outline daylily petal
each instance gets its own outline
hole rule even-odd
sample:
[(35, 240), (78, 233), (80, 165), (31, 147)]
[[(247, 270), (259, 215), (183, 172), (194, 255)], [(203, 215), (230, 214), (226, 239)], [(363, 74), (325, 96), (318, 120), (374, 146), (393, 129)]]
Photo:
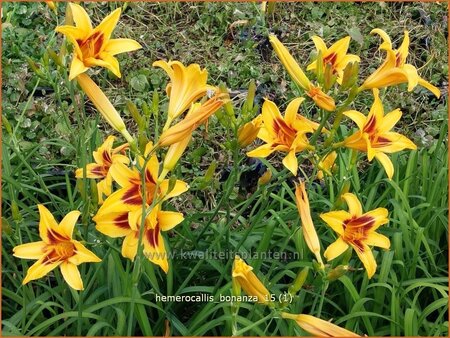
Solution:
[(71, 287), (76, 290), (83, 290), (83, 284), (80, 273), (76, 265), (73, 264), (69, 262), (63, 262), (60, 266), (61, 271), (62, 275), (65, 280), (69, 285)]
[(90, 32), (92, 30), (92, 26), (91, 21), (88, 15), (84, 9), (84, 8), (77, 4), (71, 3), (69, 3), (70, 9), (71, 10), (73, 19), (76, 25), (76, 27), (80, 29), (86, 33)]
[(169, 211), (159, 211), (158, 214), (158, 222), (161, 229), (161, 231), (166, 231), (170, 230), (180, 223), (184, 220), (184, 217), (182, 213)]
[(166, 274), (168, 272), (169, 268), (167, 257), (167, 253), (165, 247), (164, 240), (159, 230), (160, 229), (146, 229), (143, 240), (144, 246), (144, 253), (147, 258), (153, 263), (161, 267)]
[(396, 109), (385, 115), (378, 127), (378, 132), (381, 133), (387, 132), (392, 129), (402, 116), (402, 113), (400, 109)]
[(101, 262), (101, 259), (79, 242), (75, 240), (72, 240), (72, 242), (75, 247), (75, 254), (67, 260), (72, 264), (79, 265), (83, 263), (94, 262), (92, 263)]
[[(87, 36), (86, 32), (79, 28), (72, 26), (66, 25), (62, 25), (64, 26), (59, 26), (55, 28), (55, 31), (64, 35), (71, 40), (71, 42), (75, 41), (75, 44), (77, 40), (83, 40)], [(79, 49), (78, 42), (77, 44), (77, 45)]]
[(326, 52), (328, 48), (327, 48), (325, 43), (321, 37), (315, 35), (310, 38), (313, 40), (315, 46), (318, 51), (322, 52), (322, 56)]
[(372, 224), (369, 230), (374, 231), (380, 227), (380, 226), (389, 222), (388, 215), (388, 210), (384, 208), (378, 208), (373, 210), (372, 210), (364, 214), (364, 216), (371, 218), (371, 222)]
[(104, 41), (108, 41), (113, 31), (116, 26), (121, 14), (121, 8), (119, 7), (102, 20), (102, 22), (94, 29), (94, 33), (92, 34), (95, 34), (95, 32), (101, 32), (103, 35)]
[(87, 71), (88, 67), (86, 67), (82, 61), (75, 55), (74, 54), (70, 68), (69, 80), (73, 80), (74, 79), (79, 75)]
[(297, 158), (295, 154), (295, 151), (291, 150), (284, 158), (282, 162), (285, 167), (295, 176), (297, 176), (298, 167), (298, 163)]
[(380, 247), (384, 249), (389, 249), (390, 247), (390, 239), (385, 236), (381, 234), (375, 232), (371, 232), (368, 236), (366, 240), (366, 243), (369, 245)]
[(62, 263), (62, 261), (58, 261), (51, 263), (46, 263), (43, 261), (47, 258), (44, 256), (36, 262), (28, 269), (27, 274), (24, 279), (22, 283), (24, 285), (28, 283), (29, 281), (38, 279), (44, 276), (54, 269), (55, 268)]
[[(105, 171), (103, 166), (95, 163), (91, 163), (86, 165), (86, 178), (95, 179), (101, 179), (105, 177)], [(80, 168), (76, 170), (75, 174), (76, 178), (83, 178), (83, 168)]]
[(38, 259), (42, 257), (44, 255), (47, 245), (44, 241), (39, 241), (37, 242), (28, 243), (20, 245), (19, 245), (13, 248), (13, 256), (20, 258), (27, 259)]
[(336, 42), (328, 49), (328, 53), (330, 54), (334, 53), (340, 56), (342, 56), (346, 54), (350, 43), (350, 36), (348, 36), (341, 39)]
[(142, 47), (139, 43), (134, 40), (130, 39), (121, 38), (117, 39), (112, 39), (108, 41), (105, 47), (104, 51), (110, 55), (114, 56), (121, 53), (133, 51), (142, 48)]
[(130, 226), (129, 221), (128, 212), (111, 212), (106, 214), (94, 217), (94, 221), (96, 222), (96, 230), (112, 238), (121, 237), (128, 235), (132, 230)]
[(342, 195), (342, 197), (346, 202), (348, 206), (349, 210), (349, 212), (352, 216), (356, 216), (358, 217), (362, 215), (362, 208), (361, 204), (358, 199), (354, 194), (350, 193), (346, 193)]
[(351, 216), (347, 211), (340, 210), (342, 211), (334, 211), (326, 213), (320, 215), (320, 218), (336, 232), (337, 234), (342, 235), (344, 231), (343, 222), (348, 219), (352, 217)]
[(349, 246), (342, 238), (343, 237), (338, 237), (338, 239), (334, 242), (328, 246), (324, 253), (324, 257), (329, 261), (339, 256), (347, 250)]
[(413, 142), (403, 135), (395, 132), (387, 132), (380, 135), (382, 136), (377, 139), (377, 143), (373, 145), (380, 151), (387, 153), (391, 153), (400, 151), (404, 149), (410, 149), (414, 150), (418, 148)]
[(387, 155), (381, 152), (380, 152), (375, 155), (375, 158), (381, 163), (384, 168), (389, 179), (392, 179), (394, 172), (394, 167), (392, 162)]
[(359, 129), (362, 130), (364, 127), (365, 123), (367, 119), (365, 115), (355, 110), (351, 110), (343, 112), (343, 116), (344, 115), (348, 117), (355, 122)]
[(365, 244), (360, 245), (362, 246), (358, 246), (352, 245), (356, 252), (359, 258), (363, 264), (367, 272), (369, 280), (374, 274), (375, 274), (377, 265), (372, 252), (369, 247)]
[(60, 223), (58, 229), (58, 230), (67, 237), (71, 239), (74, 227), (81, 213), (78, 211), (72, 211), (66, 215)]
[(302, 104), (305, 99), (306, 98), (300, 97), (298, 97), (290, 102), (286, 109), (285, 114), (285, 122), (289, 125), (293, 125), (296, 120), (297, 116), (297, 113), (301, 104)]
[(110, 55), (106, 53), (99, 53), (99, 58), (91, 57), (84, 59), (84, 64), (89, 67), (98, 66), (103, 67), (108, 69), (115, 75), (120, 78), (121, 76), (119, 63), (115, 57)]
[(94, 219), (94, 220), (99, 218), (108, 213), (115, 212), (119, 213), (134, 210), (142, 206), (142, 197), (139, 185), (131, 185), (115, 192), (108, 197), (98, 211)]
[(141, 180), (138, 170), (132, 170), (122, 163), (114, 163), (110, 168), (109, 172), (110, 172), (113, 178), (122, 188), (127, 187), (131, 185), (140, 184)]
[(415, 67), (409, 64), (405, 64), (402, 66), (402, 70), (404, 70), (407, 76), (408, 80), (408, 91), (412, 91), (417, 85), (420, 77), (419, 76)]
[(172, 190), (168, 192), (169, 186), (169, 180), (163, 180), (160, 184), (160, 190), (161, 196), (164, 196), (163, 200), (165, 200), (178, 196), (183, 193), (187, 191), (189, 188), (188, 184), (183, 181), (179, 180), (176, 181), (174, 186)]
[(423, 79), (424, 78), (419, 77), (418, 82), (419, 85), (429, 90), (438, 98), (440, 98), (441, 94), (440, 89), (435, 86)]
[(380, 29), (376, 28), (378, 29), (374, 29), (369, 33), (372, 34), (378, 34), (384, 40), (383, 44), (380, 45), (379, 49), (392, 49), (392, 45), (390, 37), (388, 35), (384, 30)]
[(138, 245), (139, 237), (138, 239), (139, 233), (137, 232), (130, 232), (125, 238), (122, 245), (122, 255), (123, 257), (128, 258), (133, 261), (137, 253)]
[(49, 244), (50, 244), (51, 241), (48, 235), (49, 230), (56, 229), (58, 225), (54, 217), (50, 212), (44, 205), (38, 203), (39, 215), (40, 213), (39, 232), (40, 236), (43, 241)]
[(403, 41), (401, 45), (397, 51), (398, 56), (399, 60), (399, 65), (404, 65), (406, 61), (409, 51), (408, 52), (410, 42), (409, 35), (408, 31), (405, 30), (404, 33), (404, 37)]
[(259, 157), (264, 158), (268, 156), (274, 152), (276, 150), (269, 144), (265, 144), (245, 154), (249, 157)]

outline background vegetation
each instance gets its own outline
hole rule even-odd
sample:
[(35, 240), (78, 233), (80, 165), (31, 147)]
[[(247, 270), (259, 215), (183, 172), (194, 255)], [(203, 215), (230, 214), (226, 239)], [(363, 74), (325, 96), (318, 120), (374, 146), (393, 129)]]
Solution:
[[(42, 3), (2, 3), (2, 323), (4, 335), (127, 335), (156, 335), (231, 335), (234, 319), (241, 335), (294, 335), (300, 332), (294, 323), (274, 318), (266, 307), (242, 302), (237, 318), (232, 317), (230, 303), (164, 303), (155, 301), (155, 295), (230, 294), (232, 258), (213, 260), (201, 259), (194, 254), (205, 252), (286, 252), (285, 260), (247, 259), (273, 293), (285, 292), (301, 267), (312, 266), (312, 257), (302, 239), (290, 181), (274, 180), (264, 188), (256, 188), (256, 179), (262, 163), (247, 161), (243, 149), (237, 161), (227, 147), (231, 134), (213, 117), (210, 121), (207, 134), (203, 129), (196, 134), (176, 173), (191, 185), (190, 191), (172, 203), (187, 219), (169, 234), (172, 252), (191, 252), (191, 259), (174, 258), (167, 276), (150, 263), (144, 265), (144, 277), (138, 284), (140, 296), (131, 307), (129, 271), (132, 263), (120, 257), (120, 243), (94, 232), (90, 215), (96, 211), (89, 197), (89, 189), (76, 182), (73, 173), (82, 161), (89, 161), (92, 152), (111, 131), (87, 103), (84, 116), (73, 109), (84, 99), (70, 92), (58, 82), (61, 77), (50, 54), (59, 51), (62, 39), (52, 30), (63, 21), (65, 4), (58, 4), (58, 18)], [(355, 258), (349, 262), (354, 269), (331, 284), (322, 295), (322, 283), (312, 272), (291, 305), (291, 312), (317, 315), (361, 334), (444, 336), (448, 335), (448, 220), (447, 48), (447, 9), (445, 3), (277, 3), (274, 14), (262, 19), (256, 3), (109, 3), (83, 4), (96, 23), (119, 5), (126, 7), (114, 35), (138, 40), (145, 48), (133, 53), (119, 56), (123, 76), (120, 80), (100, 70), (96, 80), (133, 129), (135, 124), (125, 104), (129, 99), (142, 111), (152, 112), (154, 92), (160, 93), (160, 111), (164, 111), (167, 75), (150, 65), (157, 59), (172, 59), (207, 67), (211, 84), (226, 83), (238, 108), (244, 102), (249, 81), (253, 79), (257, 84), (256, 105), (266, 96), (284, 108), (293, 93), (289, 78), (271, 49), (264, 32), (267, 27), (285, 43), (304, 67), (314, 48), (310, 35), (319, 34), (329, 43), (349, 34), (352, 38), (350, 53), (362, 55), (362, 79), (377, 67), (383, 56), (378, 50), (379, 38), (367, 36), (376, 27), (386, 30), (396, 44), (400, 43), (405, 29), (411, 33), (409, 62), (420, 69), (420, 75), (439, 87), (444, 95), (439, 100), (419, 86), (410, 94), (401, 86), (387, 89), (384, 94), (385, 109), (402, 108), (403, 116), (399, 129), (419, 145), (419, 150), (394, 155), (395, 177), (389, 182), (379, 165), (362, 162), (349, 174), (345, 169), (346, 158), (342, 158), (338, 172), (326, 182), (317, 181), (309, 192), (315, 224), (324, 245), (334, 241), (333, 233), (316, 216), (329, 210), (338, 197), (343, 182), (351, 180), (353, 191), (362, 197), (365, 210), (383, 206), (390, 210), (390, 224), (381, 231), (391, 239), (391, 251), (375, 250), (378, 267), (375, 277), (369, 281)], [(102, 263), (83, 267), (85, 290), (80, 293), (70, 290), (58, 273), (21, 287), (22, 276), (31, 263), (14, 258), (11, 253), (15, 245), (37, 240), (37, 203), (45, 203), (58, 219), (71, 210), (83, 211), (82, 226), (93, 230), (84, 239), (99, 257), (105, 257)], [(372, 102), (369, 92), (356, 108), (365, 112)], [(263, 163), (280, 170), (277, 160)], [(156, 113), (148, 130), (155, 130)], [(300, 254), (301, 260), (289, 258)], [(312, 119), (316, 111), (307, 112)]]

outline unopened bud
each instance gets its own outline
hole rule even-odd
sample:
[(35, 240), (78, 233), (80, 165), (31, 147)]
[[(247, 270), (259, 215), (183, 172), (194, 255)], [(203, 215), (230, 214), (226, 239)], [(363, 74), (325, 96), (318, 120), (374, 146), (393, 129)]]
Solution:
[(356, 84), (358, 76), (359, 70), (359, 62), (349, 62), (344, 69), (343, 73), (343, 77), (340, 89), (341, 90), (343, 91), (354, 86)]
[(345, 274), (348, 270), (348, 265), (340, 265), (335, 268), (329, 271), (326, 278), (330, 281), (333, 281), (339, 278)]
[(303, 286), (305, 282), (309, 272), (309, 267), (306, 267), (301, 270), (298, 273), (295, 280), (294, 281), (291, 285), (288, 290), (288, 292), (292, 295), (296, 294)]

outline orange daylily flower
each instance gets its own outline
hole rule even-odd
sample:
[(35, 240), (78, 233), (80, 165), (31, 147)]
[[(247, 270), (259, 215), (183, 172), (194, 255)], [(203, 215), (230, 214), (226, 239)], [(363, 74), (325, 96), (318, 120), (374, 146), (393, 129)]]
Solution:
[[(112, 177), (109, 171), (112, 164), (117, 163), (129, 164), (129, 158), (123, 154), (124, 150), (128, 147), (128, 143), (113, 149), (113, 144), (115, 137), (111, 135), (105, 141), (97, 150), (93, 152), (95, 163), (90, 163), (86, 165), (86, 177), (93, 179), (101, 179), (97, 184), (99, 205), (103, 203), (103, 195), (108, 196), (112, 193)], [(76, 169), (75, 176), (78, 178), (83, 178), (83, 168)]]
[(132, 51), (142, 48), (140, 44), (131, 39), (111, 39), (112, 33), (119, 19), (121, 12), (120, 7), (103, 19), (103, 21), (94, 29), (87, 13), (80, 5), (69, 3), (75, 26), (68, 25), (58, 26), (54, 31), (64, 34), (74, 47), (74, 54), (70, 69), (69, 79), (71, 80), (88, 70), (91, 67), (97, 66), (104, 67), (112, 71), (117, 77), (121, 77), (119, 64), (114, 55), (121, 53)]
[(404, 32), (405, 36), (403, 42), (398, 50), (394, 50), (389, 36), (382, 29), (372, 29), (371, 34), (377, 33), (384, 41), (379, 48), (385, 50), (387, 54), (386, 59), (382, 65), (372, 74), (367, 78), (359, 89), (360, 90), (385, 87), (403, 83), (408, 83), (408, 91), (412, 91), (417, 85), (421, 85), (431, 91), (436, 97), (440, 98), (440, 90), (419, 76), (416, 69), (413, 65), (405, 63), (409, 52), (409, 36), (408, 31)]
[(274, 34), (269, 35), (269, 40), (273, 47), (281, 62), (290, 75), (294, 82), (301, 87), (310, 98), (321, 108), (328, 111), (335, 111), (335, 103), (333, 98), (324, 93), (319, 87), (313, 85), (309, 80), (295, 60), (284, 45), (283, 45)]
[(83, 263), (90, 262), (99, 262), (102, 260), (76, 240), (72, 239), (74, 227), (80, 214), (80, 211), (73, 211), (67, 214), (59, 225), (47, 208), (39, 203), (38, 207), (40, 216), (39, 229), (39, 234), (42, 240), (37, 242), (29, 243), (16, 246), (13, 250), (13, 256), (26, 259), (35, 259), (39, 260), (29, 268), (27, 274), (22, 283), (25, 284), (33, 280), (38, 279), (44, 276), (54, 269), (59, 266), (63, 277), (70, 287), (76, 290), (83, 290), (83, 283), (77, 266)]
[(325, 250), (324, 255), (327, 260), (332, 260), (343, 253), (350, 246), (355, 250), (359, 258), (362, 262), (370, 278), (374, 275), (377, 265), (369, 245), (380, 247), (388, 250), (390, 246), (390, 240), (385, 236), (375, 232), (381, 225), (388, 223), (388, 210), (384, 208), (378, 208), (363, 214), (362, 208), (361, 204), (355, 195), (350, 193), (345, 193), (342, 197), (347, 203), (349, 210), (348, 212), (343, 210), (330, 212), (320, 215), (321, 219), (335, 231), (339, 235), (338, 239)]
[[(348, 63), (353, 62), (359, 62), (360, 60), (359, 56), (351, 54), (347, 54), (347, 52), (351, 38), (348, 36), (339, 40), (335, 43), (329, 48), (327, 48), (325, 42), (318, 36), (313, 36), (312, 39), (315, 45), (317, 50), (321, 53), (321, 61), (324, 69), (327, 64), (330, 65), (332, 73), (337, 75), (337, 79), (338, 83), (342, 83), (343, 73), (344, 69)], [(317, 62), (320, 60), (316, 60), (307, 67), (307, 70), (317, 70)]]
[(266, 157), (275, 151), (280, 151), (288, 153), (283, 160), (283, 165), (291, 171), (293, 175), (297, 176), (298, 164), (296, 154), (306, 149), (314, 149), (309, 145), (306, 133), (312, 133), (319, 125), (296, 113), (305, 98), (297, 98), (290, 102), (286, 110), (284, 118), (282, 116), (277, 106), (271, 101), (266, 99), (262, 107), (262, 116), (263, 124), (258, 134), (258, 138), (267, 143), (247, 153), (248, 157)]
[(342, 113), (350, 118), (356, 123), (360, 130), (347, 138), (341, 143), (346, 147), (366, 152), (370, 162), (375, 157), (383, 166), (389, 178), (392, 178), (394, 171), (393, 165), (386, 153), (392, 153), (400, 151), (404, 149), (417, 149), (416, 145), (410, 140), (404, 136), (398, 133), (390, 131), (400, 118), (402, 114), (400, 110), (396, 109), (385, 115), (382, 103), (379, 97), (379, 93), (378, 89), (373, 89), (374, 102), (367, 117), (357, 111), (353, 110)]

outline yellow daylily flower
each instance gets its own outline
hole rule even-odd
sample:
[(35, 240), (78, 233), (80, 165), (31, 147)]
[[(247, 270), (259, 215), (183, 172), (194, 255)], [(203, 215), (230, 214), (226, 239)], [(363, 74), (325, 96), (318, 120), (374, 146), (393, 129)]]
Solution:
[(217, 92), (214, 96), (195, 109), (195, 111), (188, 115), (182, 120), (162, 133), (162, 134), (157, 145), (163, 147), (171, 145), (180, 142), (190, 136), (195, 129), (200, 125), (206, 122), (208, 118), (224, 105), (223, 95)]
[(377, 265), (369, 245), (389, 249), (390, 245), (389, 239), (384, 235), (374, 232), (382, 225), (388, 223), (388, 210), (384, 208), (379, 208), (363, 213), (361, 204), (355, 195), (351, 193), (345, 193), (342, 197), (348, 205), (349, 211), (334, 211), (326, 213), (320, 215), (321, 219), (339, 235), (338, 239), (327, 248), (323, 255), (329, 260), (332, 260), (343, 253), (350, 246), (355, 250), (359, 258), (362, 262), (370, 278), (374, 275)]
[(59, 266), (63, 277), (70, 287), (76, 290), (83, 290), (83, 283), (77, 266), (83, 263), (90, 262), (99, 262), (102, 260), (77, 241), (72, 238), (74, 227), (80, 214), (80, 211), (73, 211), (67, 214), (59, 225), (47, 208), (39, 203), (38, 207), (40, 215), (39, 232), (42, 241), (24, 244), (16, 246), (13, 250), (13, 256), (26, 259), (37, 259), (37, 262), (32, 265), (28, 270), (27, 274), (22, 283), (26, 284), (31, 281), (38, 279), (44, 276), (54, 269)]
[[(145, 220), (142, 241), (144, 255), (152, 262), (162, 268), (166, 274), (169, 268), (165, 246), (161, 231), (167, 231), (173, 228), (184, 220), (183, 213), (168, 211), (162, 211), (160, 204), (156, 204), (153, 208)], [(142, 209), (137, 209), (130, 212), (112, 212), (101, 217), (96, 220), (96, 229), (100, 232), (112, 238), (125, 237), (122, 246), (122, 255), (133, 261), (137, 253), (139, 240), (140, 229), (142, 218)]]
[(129, 143), (133, 143), (134, 141), (132, 137), (127, 130), (125, 124), (120, 115), (103, 92), (88, 75), (84, 74), (77, 75), (77, 81), (80, 86), (85, 93), (102, 115), (105, 120), (110, 124), (112, 128), (121, 133)]
[(259, 303), (268, 304), (270, 299), (270, 294), (266, 287), (265, 287), (252, 270), (253, 268), (245, 263), (240, 257), (236, 255), (234, 261), (232, 271), (232, 278), (234, 283), (238, 285), (250, 296), (257, 296)]
[(310, 250), (315, 256), (317, 261), (322, 269), (324, 266), (320, 252), (320, 242), (312, 220), (311, 215), (309, 201), (306, 191), (305, 186), (305, 182), (301, 181), (299, 185), (296, 184), (296, 188), (295, 192), (296, 202), (297, 208), (301, 219), (303, 236), (307, 245)]
[(262, 126), (262, 115), (258, 115), (256, 118), (240, 127), (238, 131), (238, 142), (240, 147), (243, 148), (247, 146), (253, 142), (256, 138)]
[(378, 49), (384, 49), (387, 54), (386, 59), (382, 65), (372, 74), (367, 78), (359, 89), (360, 90), (385, 87), (403, 83), (408, 83), (408, 91), (412, 91), (417, 85), (421, 85), (431, 91), (436, 97), (440, 98), (440, 90), (419, 76), (416, 69), (413, 65), (405, 63), (409, 52), (409, 35), (408, 31), (404, 31), (404, 39), (399, 49), (398, 50), (394, 50), (390, 39), (386, 32), (380, 29), (372, 29), (371, 34), (379, 34), (384, 41)]
[[(158, 183), (159, 163), (156, 155), (152, 155), (144, 168), (145, 172), (145, 186), (142, 185), (140, 171), (135, 167), (131, 169), (122, 163), (114, 163), (110, 168), (111, 177), (122, 187), (109, 196), (104, 202), (93, 219), (96, 223), (102, 220), (103, 216), (108, 214), (135, 211), (142, 208), (143, 199), (142, 194), (145, 188), (146, 205), (151, 205), (156, 198), (158, 202), (175, 197), (187, 191), (189, 186), (184, 182), (178, 179), (174, 184), (173, 189), (169, 191), (169, 180), (165, 179)], [(145, 154), (147, 156), (152, 146), (151, 142), (147, 147)], [(139, 161), (142, 167), (144, 166), (144, 159), (139, 157)]]
[(142, 48), (139, 43), (131, 39), (111, 39), (111, 35), (119, 19), (121, 12), (120, 7), (107, 16), (103, 20), (97, 27), (93, 28), (91, 21), (87, 13), (80, 5), (69, 3), (75, 26), (68, 25), (58, 26), (54, 31), (64, 34), (74, 47), (74, 54), (70, 69), (69, 79), (71, 80), (88, 70), (91, 67), (98, 66), (107, 68), (120, 79), (121, 76), (119, 64), (114, 55), (121, 53), (132, 51)]
[(323, 92), (319, 87), (315, 86), (311, 83), (298, 64), (292, 56), (287, 49), (278, 39), (274, 34), (269, 35), (269, 39), (278, 57), (285, 68), (290, 75), (294, 82), (302, 88), (306, 93), (316, 104), (316, 105), (325, 110), (330, 111), (335, 110), (335, 104), (334, 99)]
[[(86, 165), (86, 177), (93, 179), (101, 179), (97, 184), (99, 205), (103, 203), (103, 195), (108, 196), (112, 193), (112, 177), (109, 171), (110, 168), (113, 163), (121, 163), (128, 165), (130, 161), (128, 157), (123, 154), (124, 150), (128, 147), (128, 143), (113, 149), (114, 136), (110, 135), (105, 141), (97, 150), (93, 152), (95, 163), (90, 163)], [(83, 168), (76, 169), (75, 176), (78, 178), (83, 178)]]
[(383, 166), (390, 180), (394, 173), (394, 168), (392, 163), (386, 153), (392, 153), (400, 151), (404, 149), (417, 149), (416, 145), (406, 137), (398, 133), (390, 131), (400, 118), (402, 114), (400, 110), (396, 109), (385, 115), (382, 103), (379, 97), (379, 89), (373, 89), (374, 101), (368, 116), (366, 117), (360, 112), (353, 110), (342, 113), (350, 118), (356, 123), (360, 130), (347, 138), (341, 143), (346, 147), (364, 152), (367, 152), (369, 162), (375, 157)]
[(319, 337), (360, 337), (355, 333), (340, 327), (327, 321), (318, 318), (311, 315), (301, 314), (293, 314), (282, 312), (281, 314), (282, 318), (290, 319), (295, 320), (298, 325), (304, 330), (314, 336)]
[(265, 158), (275, 151), (280, 151), (288, 153), (283, 160), (283, 165), (290, 170), (293, 175), (297, 176), (298, 164), (296, 154), (306, 149), (314, 149), (309, 145), (306, 133), (312, 133), (319, 125), (296, 113), (305, 98), (296, 98), (290, 102), (286, 110), (284, 118), (282, 116), (276, 104), (270, 100), (266, 99), (262, 107), (262, 119), (263, 123), (257, 137), (267, 143), (247, 153), (248, 157), (261, 157)]
[(208, 89), (213, 91), (214, 87), (207, 85), (207, 80), (208, 74), (206, 69), (202, 70), (198, 64), (191, 64), (187, 67), (178, 61), (170, 61), (168, 62), (161, 60), (153, 62), (153, 66), (162, 68), (169, 76), (171, 81), (166, 88), (167, 95), (169, 96), (168, 118), (163, 129), (164, 131), (168, 129), (172, 121), (188, 109), (191, 105), (193, 103), (205, 95)]
[(335, 164), (335, 162), (337, 158), (337, 152), (333, 151), (326, 156), (326, 157), (319, 161), (318, 166), (319, 170), (317, 174), (317, 177), (320, 181), (324, 176), (324, 171), (327, 175), (331, 175), (331, 172)]
[[(342, 82), (343, 74), (344, 69), (348, 63), (353, 62), (360, 62), (359, 56), (351, 54), (347, 54), (347, 52), (351, 38), (348, 36), (339, 40), (335, 43), (329, 48), (327, 48), (325, 42), (318, 36), (313, 36), (312, 39), (315, 45), (317, 50), (321, 55), (321, 61), (324, 69), (327, 64), (330, 65), (332, 73), (337, 75), (337, 82), (340, 83)], [(317, 64), (318, 60), (316, 60), (307, 67), (307, 70), (318, 70)]]

